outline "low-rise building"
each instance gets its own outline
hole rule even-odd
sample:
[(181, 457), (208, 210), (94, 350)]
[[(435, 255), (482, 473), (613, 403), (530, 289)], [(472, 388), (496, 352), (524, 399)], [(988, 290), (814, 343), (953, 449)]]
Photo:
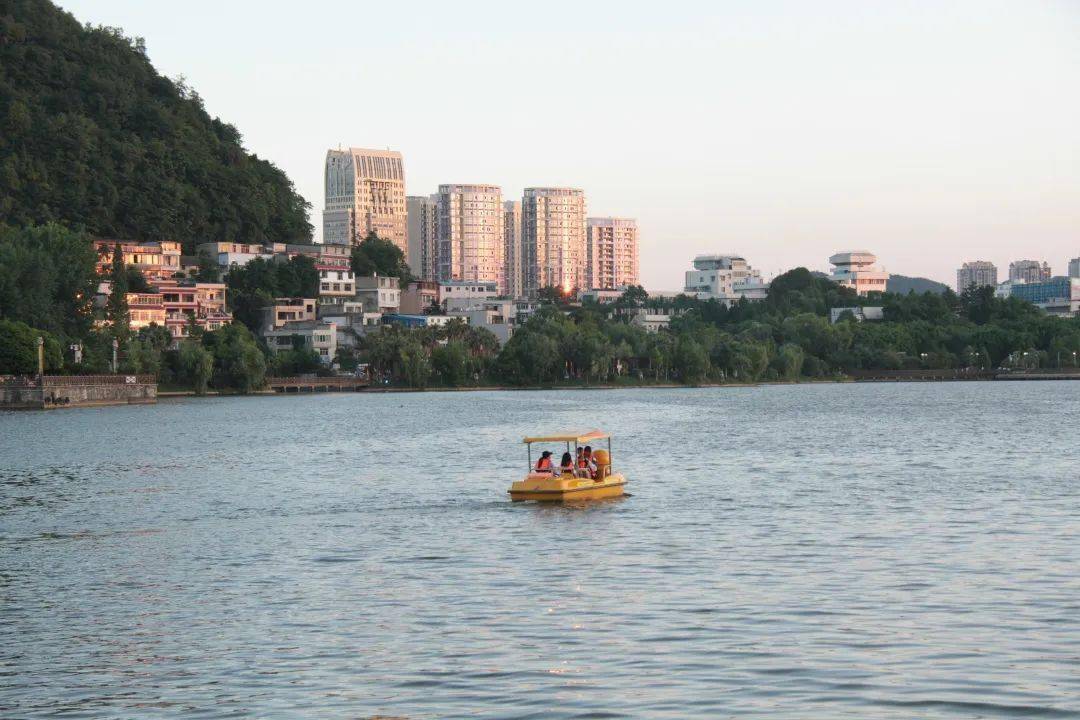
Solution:
[(382, 315), (382, 323), (385, 325), (397, 325), (408, 328), (417, 328), (446, 325), (452, 322), (462, 322), (463, 320), (459, 318), (445, 315), (419, 315), (395, 313)]
[(149, 280), (170, 279), (181, 271), (181, 246), (179, 242), (164, 241), (143, 243), (105, 239), (95, 239), (93, 243), (97, 256), (96, 268), (99, 276), (108, 276), (111, 270), (113, 254), (116, 246), (120, 245), (125, 265), (139, 269), (143, 276)]
[(852, 307), (830, 308), (830, 321), (833, 325), (838, 322), (844, 314), (850, 312), (856, 321), (860, 322), (867, 321), (880, 321), (884, 320), (883, 306), (868, 306), (864, 307)]
[(654, 310), (646, 308), (638, 308), (632, 314), (630, 322), (650, 333), (655, 333), (669, 328), (672, 316), (669, 314), (659, 313)]
[(175, 340), (188, 337), (191, 323), (204, 330), (216, 330), (232, 321), (232, 316), (226, 309), (226, 286), (222, 283), (202, 283), (190, 280), (175, 279), (158, 281), (154, 288), (161, 294), (166, 316), (165, 324)]
[(318, 320), (314, 321), (299, 321), (286, 323), (279, 328), (267, 330), (264, 334), (267, 346), (274, 353), (304, 348), (314, 350), (324, 364), (331, 365), (334, 361), (337, 350), (337, 326), (333, 321)]
[(154, 292), (146, 293), (130, 293), (126, 294), (129, 313), (129, 327), (136, 331), (154, 325), (165, 327), (166, 323), (166, 312), (162, 294)]
[(1068, 267), (1068, 276), (1071, 278), (1080, 278), (1080, 257), (1069, 260)]
[(743, 298), (753, 301), (762, 300), (767, 296), (768, 286), (762, 280), (759, 271), (751, 267), (742, 256), (729, 254), (699, 255), (693, 260), (694, 270), (686, 271), (684, 293), (704, 300), (715, 299), (729, 305)]
[(279, 328), (289, 322), (308, 321), (316, 320), (317, 302), (314, 298), (283, 297), (275, 299), (274, 304), (263, 308), (263, 318), (261, 326), (264, 330), (271, 330)]
[(853, 289), (860, 295), (865, 295), (870, 291), (885, 292), (890, 274), (876, 264), (877, 260), (876, 255), (864, 250), (856, 251), (840, 251), (829, 258), (829, 262), (834, 266), (830, 279), (839, 285)]
[(461, 299), (448, 300), (447, 312), (448, 316), (460, 318), (471, 326), (488, 330), (498, 339), (500, 346), (506, 343), (513, 335), (517, 326), (518, 314), (517, 302), (510, 299), (500, 299), (473, 301)]
[(421, 280), (411, 282), (401, 291), (400, 302), (400, 312), (406, 314), (424, 314), (431, 308), (438, 305), (439, 291), (438, 283), (432, 281)]
[(401, 294), (397, 277), (374, 275), (372, 276), (362, 276), (355, 279), (356, 289), (356, 299), (362, 303), (364, 308), (370, 312), (376, 311), (386, 314), (391, 314), (400, 312)]
[(1080, 278), (1057, 276), (1045, 281), (1035, 282), (1019, 282), (1015, 281), (1004, 283), (998, 286), (997, 296), (1014, 297), (1030, 302), (1053, 315), (1074, 316), (1080, 314)]
[(468, 300), (472, 301), (493, 299), (499, 297), (498, 282), (483, 282), (456, 280), (439, 282), (439, 303), (446, 307), (448, 300)]
[(595, 289), (584, 290), (579, 293), (579, 299), (583, 302), (594, 302), (600, 304), (606, 304), (614, 302), (621, 298), (627, 287), (620, 287), (615, 289)]
[(223, 269), (227, 269), (234, 266), (242, 266), (257, 258), (269, 261), (273, 259), (274, 251), (263, 244), (226, 242), (209, 242), (197, 245), (196, 250), (197, 254), (205, 253)]

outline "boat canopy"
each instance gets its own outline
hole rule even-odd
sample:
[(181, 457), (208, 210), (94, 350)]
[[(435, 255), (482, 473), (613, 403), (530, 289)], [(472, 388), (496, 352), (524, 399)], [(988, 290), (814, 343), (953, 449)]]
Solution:
[(567, 432), (541, 436), (525, 437), (522, 442), (529, 444), (533, 443), (552, 442), (573, 442), (579, 444), (587, 443), (603, 439), (609, 438), (611, 434), (598, 430), (592, 430), (581, 432)]

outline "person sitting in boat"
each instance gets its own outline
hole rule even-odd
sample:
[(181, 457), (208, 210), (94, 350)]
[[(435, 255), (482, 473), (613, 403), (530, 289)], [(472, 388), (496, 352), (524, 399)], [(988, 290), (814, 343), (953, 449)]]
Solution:
[(554, 473), (553, 463), (551, 458), (552, 452), (548, 451), (544, 451), (541, 455), (536, 464), (535, 471), (538, 473)]
[(585, 456), (585, 449), (579, 446), (576, 449), (574, 465), (575, 467), (575, 475), (578, 477), (584, 478), (588, 477), (588, 463)]
[(583, 453), (583, 457), (585, 473), (584, 477), (588, 477), (594, 479), (598, 478), (598, 471), (597, 466), (593, 457), (593, 452), (591, 446), (585, 446)]
[(573, 457), (569, 452), (565, 452), (562, 457), (560, 465), (560, 470), (563, 475), (574, 475), (575, 470)]

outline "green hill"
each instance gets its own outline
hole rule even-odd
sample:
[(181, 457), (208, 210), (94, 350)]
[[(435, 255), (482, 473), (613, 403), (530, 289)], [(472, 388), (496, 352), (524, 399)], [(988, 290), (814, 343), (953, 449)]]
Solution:
[(99, 236), (141, 240), (180, 240), (189, 250), (194, 243), (215, 240), (258, 241), (308, 240), (311, 236), (307, 205), (282, 170), (244, 150), (238, 129), (207, 114), (197, 93), (182, 83), (159, 75), (147, 58), (142, 41), (125, 37), (119, 29), (83, 27), (74, 17), (46, 0), (0, 0), (0, 224), (20, 226), (57, 221)]
[(917, 277), (911, 277), (900, 275), (891, 275), (887, 283), (887, 292), (905, 295), (912, 291), (918, 294), (922, 294), (926, 292), (931, 292), (937, 294), (944, 294), (949, 288), (945, 284), (925, 278)]

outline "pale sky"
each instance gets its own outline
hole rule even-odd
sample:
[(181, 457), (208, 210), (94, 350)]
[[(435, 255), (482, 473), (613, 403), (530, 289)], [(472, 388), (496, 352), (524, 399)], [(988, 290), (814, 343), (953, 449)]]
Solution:
[(1067, 260), (1080, 252), (1080, 0), (853, 1), (749, 0), (737, 2), (419, 2), (189, 0), (181, 4), (133, 0), (60, 0), (80, 21), (122, 27), (128, 35), (144, 37), (154, 66), (170, 78), (183, 74), (211, 112), (238, 127), (248, 149), (280, 166), (312, 204), (311, 222), (320, 234), (325, 150), (339, 145), (396, 149), (404, 154), (408, 194), (430, 194), (442, 182), (498, 183), (506, 199), (517, 199), (526, 186), (569, 185), (585, 189), (589, 214), (637, 217), (641, 229), (641, 280), (651, 290), (679, 290), (695, 253), (738, 251), (767, 276), (801, 265), (826, 271), (828, 256), (839, 249), (868, 248), (889, 271), (955, 283), (955, 270), (964, 259), (995, 261), (1002, 280), (1013, 258), (1046, 259), (1056, 274), (1065, 274)]

